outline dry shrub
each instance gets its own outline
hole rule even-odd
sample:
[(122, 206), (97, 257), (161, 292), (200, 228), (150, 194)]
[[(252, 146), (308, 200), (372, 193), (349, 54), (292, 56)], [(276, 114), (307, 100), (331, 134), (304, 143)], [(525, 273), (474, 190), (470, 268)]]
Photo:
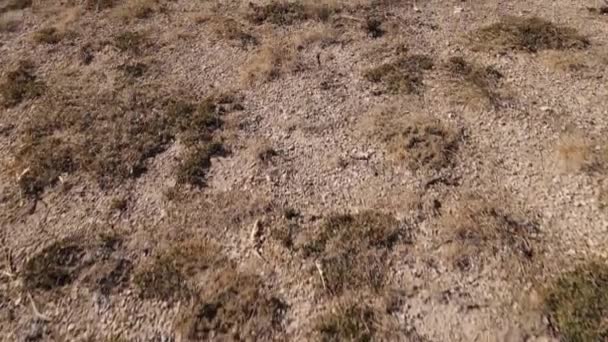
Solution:
[(405, 94), (419, 93), (423, 85), (423, 80), (424, 72), (433, 68), (433, 61), (430, 57), (423, 55), (409, 55), (411, 56), (401, 57), (395, 61), (383, 64), (367, 71), (364, 75), (366, 79), (374, 83), (382, 83), (390, 93), (407, 93)]
[(591, 261), (577, 266), (574, 270), (560, 275), (548, 288), (545, 295), (545, 308), (555, 328), (563, 341), (581, 342), (586, 341), (605, 341), (608, 337), (608, 280), (608, 266), (605, 261)]
[(413, 238), (411, 231), (404, 227), (403, 224), (390, 215), (372, 211), (366, 211), (353, 215), (336, 215), (328, 217), (323, 223), (319, 231), (301, 247), (305, 257), (315, 257), (322, 270), (324, 278), (321, 283), (333, 294), (339, 295), (346, 290), (352, 290), (366, 288), (376, 291), (382, 290), (386, 282), (388, 253), (397, 242), (411, 242)]
[(45, 84), (36, 77), (34, 65), (28, 61), (20, 61), (17, 66), (6, 74), (5, 79), (0, 85), (0, 93), (3, 97), (4, 107), (11, 107), (16, 105), (25, 100), (31, 99), (42, 95), (46, 88)]
[(51, 290), (55, 288), (64, 286), (69, 284), (75, 280), (86, 265), (84, 258), (86, 251), (85, 246), (77, 241), (67, 239), (56, 242), (45, 248), (30, 259), (26, 263), (23, 270), (23, 277), (26, 288), (34, 289)]
[(283, 320), (288, 307), (286, 303), (265, 287), (261, 278), (254, 275), (242, 274), (230, 267), (217, 271), (209, 280), (199, 296), (190, 307), (181, 312), (177, 325), (178, 336), (184, 341), (219, 340), (280, 340), (285, 338)]
[(251, 84), (259, 81), (264, 82), (273, 80), (281, 76), (281, 74), (289, 72), (295, 68), (296, 58), (296, 49), (288, 42), (276, 42), (274, 43), (267, 43), (260, 47), (257, 51), (247, 62), (241, 69), (242, 79), (246, 84)]
[(85, 269), (90, 268), (94, 263), (98, 263), (102, 264), (111, 258), (112, 254), (121, 242), (119, 238), (114, 235), (102, 235), (95, 238), (86, 240), (81, 237), (72, 237), (57, 241), (46, 247), (37, 253), (25, 263), (22, 273), (24, 283), (26, 287), (30, 289), (51, 290), (68, 285), (75, 281)]
[(499, 71), (490, 66), (484, 67), (468, 62), (461, 57), (451, 57), (448, 61), (445, 66), (450, 75), (458, 84), (454, 87), (457, 87), (456, 95), (459, 101), (467, 104), (476, 103), (486, 104), (495, 107), (499, 107), (502, 96), (499, 91), (500, 82), (503, 76)]
[(549, 50), (582, 49), (588, 47), (590, 44), (586, 38), (578, 34), (576, 30), (566, 27), (556, 25), (544, 19), (536, 17), (527, 18), (515, 17), (505, 17), (501, 21), (482, 28), (473, 33), (471, 38), (478, 48), (490, 50), (503, 49), (521, 50), (531, 52), (535, 52), (543, 50)]
[(192, 283), (191, 278), (201, 273), (222, 265), (228, 262), (216, 245), (208, 241), (195, 239), (184, 243), (177, 243), (156, 254), (152, 260), (138, 267), (133, 278), (134, 285), (138, 288), (142, 297), (148, 299), (158, 299), (166, 301), (183, 299), (191, 297), (196, 290), (196, 286)]
[(484, 257), (493, 256), (504, 256), (508, 258), (514, 256), (523, 261), (531, 260), (536, 255), (535, 242), (540, 232), (537, 222), (526, 219), (526, 215), (510, 208), (505, 200), (497, 201), (476, 196), (468, 196), (459, 200), (455, 207), (441, 218), (441, 225), (448, 230), (449, 239), (453, 241), (455, 252), (454, 264), (462, 269), (468, 269), (473, 263), (481, 263)]

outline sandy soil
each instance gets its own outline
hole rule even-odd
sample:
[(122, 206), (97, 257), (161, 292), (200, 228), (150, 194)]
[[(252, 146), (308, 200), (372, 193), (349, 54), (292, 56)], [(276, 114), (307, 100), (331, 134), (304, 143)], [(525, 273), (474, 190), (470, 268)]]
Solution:
[[(608, 152), (605, 134), (608, 130), (608, 17), (599, 13), (600, 1), (417, 1), (330, 2), (328, 19), (314, 13), (284, 23), (252, 17), (258, 5), (228, 1), (127, 1), (96, 10), (96, 1), (36, 1), (22, 9), (3, 8), (18, 1), (0, 1), (0, 75), (5, 81), (24, 59), (31, 62), (30, 74), (46, 85), (38, 94), (24, 92), (19, 100), (0, 109), (0, 227), (3, 248), (0, 281), (0, 328), (3, 341), (344, 340), (481, 341), (566, 341), (543, 304), (544, 287), (558, 275), (589, 259), (608, 259)], [(111, 172), (128, 159), (122, 146), (143, 136), (139, 128), (120, 132), (123, 144), (110, 145), (130, 114), (142, 120), (163, 115), (172, 101), (182, 100), (197, 104), (212, 96), (230, 93), (233, 99), (214, 108), (224, 124), (207, 132), (224, 145), (225, 153), (211, 157), (211, 166), (203, 171), (204, 184), (189, 184), (178, 179), (188, 151), (194, 150), (186, 138), (186, 126), (155, 152), (141, 159), (145, 170), (120, 177)], [(578, 31), (587, 45), (543, 48), (533, 51), (510, 46), (479, 47), (474, 40), (476, 31), (509, 17), (538, 18)], [(57, 168), (29, 150), (45, 147), (49, 140), (33, 140), (32, 128), (45, 125), (45, 139), (52, 136), (71, 146), (107, 145), (118, 152), (119, 164), (106, 166), (109, 177), (95, 169), (101, 150), (70, 159), (76, 166), (58, 171), (40, 191), (25, 191), (24, 180), (38, 168)], [(397, 242), (381, 246), (366, 238), (332, 234), (320, 251), (306, 252), (337, 215), (346, 215), (354, 226), (363, 213), (376, 213), (398, 230)], [(329, 316), (355, 303), (371, 310), (373, 318), (341, 336), (320, 329)], [(393, 64), (414, 90), (392, 89), (387, 77), (375, 82), (365, 75), (374, 67), (416, 55), (428, 56), (433, 67)], [(449, 69), (452, 57), (460, 57), (481, 73), (457, 75)], [(199, 256), (170, 259), (161, 272), (156, 265), (169, 250), (193, 250)], [(335, 280), (329, 272), (336, 254), (355, 261)], [(117, 38), (126, 32), (141, 32), (144, 41), (121, 48)], [(356, 273), (368, 262), (376, 266), (380, 284)], [(224, 308), (216, 318), (197, 311), (201, 302)], [(36, 37), (51, 26), (59, 39), (51, 42)], [(380, 34), (370, 28), (369, 17), (380, 20)], [(147, 286), (169, 286), (161, 296)], [(205, 242), (192, 249), (182, 247), (193, 240)], [(44, 258), (57, 245), (61, 255)], [(46, 285), (40, 283), (45, 272), (52, 273)], [(115, 127), (108, 130), (91, 129), (88, 125)], [(143, 72), (125, 67), (142, 63)]]

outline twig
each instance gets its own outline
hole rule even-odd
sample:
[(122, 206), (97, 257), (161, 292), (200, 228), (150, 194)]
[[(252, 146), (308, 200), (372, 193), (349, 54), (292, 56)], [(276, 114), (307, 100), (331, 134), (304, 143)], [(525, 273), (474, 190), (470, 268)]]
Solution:
[(31, 295), (32, 294), (28, 292), (27, 295), (30, 301), (31, 305), (33, 311), (35, 316), (40, 319), (47, 322), (52, 320), (47, 316), (43, 315), (37, 308), (35, 303)]
[(317, 261), (315, 261), (315, 265), (317, 269), (321, 279), (322, 283), (324, 289), (327, 290), (327, 288), (325, 280), (324, 273), (322, 269), (321, 264)]

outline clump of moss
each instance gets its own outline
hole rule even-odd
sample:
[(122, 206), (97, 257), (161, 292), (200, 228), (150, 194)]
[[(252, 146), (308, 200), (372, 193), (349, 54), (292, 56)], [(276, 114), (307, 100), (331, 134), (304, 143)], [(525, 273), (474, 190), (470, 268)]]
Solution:
[(447, 69), (451, 75), (463, 83), (469, 88), (470, 92), (459, 92), (466, 102), (476, 100), (471, 97), (478, 97), (496, 107), (500, 103), (501, 96), (498, 91), (498, 87), (503, 76), (501, 73), (491, 66), (483, 67), (468, 62), (461, 57), (451, 57), (446, 64)]
[(202, 240), (196, 240), (180, 244), (176, 244), (164, 251), (157, 254), (152, 261), (144, 265), (137, 270), (134, 276), (133, 282), (139, 290), (142, 297), (148, 299), (154, 298), (166, 301), (191, 297), (194, 290), (193, 286), (189, 282), (189, 278), (197, 274), (220, 264), (225, 260), (218, 247), (210, 242)]
[(411, 56), (402, 57), (395, 61), (380, 65), (367, 71), (364, 75), (366, 79), (374, 83), (380, 83), (384, 84), (389, 92), (394, 93), (418, 93), (423, 85), (424, 72), (433, 68), (433, 61), (430, 57), (423, 55), (409, 55)]
[(74, 281), (85, 265), (84, 258), (86, 251), (84, 247), (74, 241), (67, 240), (63, 240), (54, 243), (44, 249), (26, 262), (23, 272), (23, 276), (26, 287), (33, 289), (51, 290), (55, 288), (67, 285)]
[(302, 249), (305, 256), (313, 256), (317, 258), (323, 274), (322, 285), (334, 294), (339, 294), (348, 289), (369, 288), (378, 291), (383, 287), (385, 280), (387, 253), (398, 241), (410, 241), (412, 237), (409, 231), (402, 229), (400, 222), (390, 215), (372, 211), (365, 211), (355, 215), (334, 215), (326, 219), (321, 228), (314, 238), (303, 245)]
[(288, 307), (286, 303), (266, 289), (262, 281), (258, 276), (238, 273), (232, 267), (221, 270), (209, 281), (207, 286), (193, 306), (182, 315), (179, 324), (182, 338), (187, 341), (196, 341), (214, 339), (235, 339), (272, 340), (282, 337), (284, 332), (283, 320)]
[(580, 265), (572, 271), (560, 275), (549, 288), (545, 297), (545, 307), (555, 327), (561, 336), (563, 341), (573, 342), (596, 341), (603, 341), (608, 339), (608, 324), (606, 320), (608, 316), (608, 264), (598, 261)]
[(325, 342), (332, 341), (373, 341), (377, 331), (377, 312), (368, 306), (354, 303), (337, 307), (335, 310), (322, 316), (316, 325), (315, 330), (319, 335), (320, 340)]
[(16, 105), (25, 100), (34, 98), (40, 96), (45, 91), (46, 87), (43, 82), (38, 80), (37, 76), (34, 73), (34, 65), (28, 61), (21, 61), (16, 68), (9, 72), (8, 73), (3, 83), (0, 84), (0, 94), (2, 95), (5, 107), (11, 107)]
[(576, 30), (566, 27), (556, 25), (544, 19), (536, 17), (527, 18), (515, 17), (505, 17), (501, 21), (482, 28), (478, 30), (473, 34), (472, 39), (479, 47), (492, 50), (497, 49), (509, 49), (533, 52), (550, 49), (554, 50), (577, 49), (582, 49), (587, 47), (591, 44), (586, 38), (578, 34)]

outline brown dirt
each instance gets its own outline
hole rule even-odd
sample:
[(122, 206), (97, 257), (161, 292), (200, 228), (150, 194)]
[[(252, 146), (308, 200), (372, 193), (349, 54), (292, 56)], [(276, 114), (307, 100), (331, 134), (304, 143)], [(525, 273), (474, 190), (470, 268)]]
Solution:
[(605, 339), (605, 270), (608, 257), (608, 165), (607, 120), (608, 27), (600, 5), (581, 0), (485, 2), (361, 0), (353, 1), (204, 1), (182, 0), (74, 1), (0, 0), (0, 212), (0, 339), (8, 341), (361, 340), (457, 341), (588, 341)]

